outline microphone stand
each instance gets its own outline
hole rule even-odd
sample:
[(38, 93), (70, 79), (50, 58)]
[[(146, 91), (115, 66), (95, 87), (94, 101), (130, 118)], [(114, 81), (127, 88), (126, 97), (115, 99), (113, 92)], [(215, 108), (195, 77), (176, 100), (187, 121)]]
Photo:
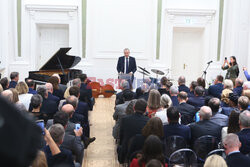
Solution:
[(206, 84), (207, 82), (206, 77), (207, 71), (209, 67), (212, 62), (208, 62), (207, 65), (206, 70), (205, 68), (205, 72), (204, 70), (203, 73), (201, 77), (204, 78)]

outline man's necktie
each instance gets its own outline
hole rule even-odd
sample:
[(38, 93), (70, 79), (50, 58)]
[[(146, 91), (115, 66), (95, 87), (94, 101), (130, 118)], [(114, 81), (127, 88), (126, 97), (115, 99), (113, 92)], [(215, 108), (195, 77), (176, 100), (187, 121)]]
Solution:
[(127, 71), (129, 70), (128, 67), (129, 69), (128, 59), (127, 57), (126, 60), (126, 74), (130, 72)]

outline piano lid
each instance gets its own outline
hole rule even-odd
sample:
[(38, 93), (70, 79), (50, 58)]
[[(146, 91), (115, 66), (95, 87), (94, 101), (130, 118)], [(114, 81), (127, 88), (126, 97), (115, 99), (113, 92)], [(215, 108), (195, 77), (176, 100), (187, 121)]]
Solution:
[[(66, 48), (60, 48), (40, 69), (41, 70), (50, 70), (61, 69), (61, 66), (62, 66), (63, 69), (68, 69), (73, 67), (78, 64), (81, 60), (81, 58), (77, 56), (72, 56), (65, 54), (72, 48), (70, 47)], [(60, 64), (61, 62), (61, 65)]]

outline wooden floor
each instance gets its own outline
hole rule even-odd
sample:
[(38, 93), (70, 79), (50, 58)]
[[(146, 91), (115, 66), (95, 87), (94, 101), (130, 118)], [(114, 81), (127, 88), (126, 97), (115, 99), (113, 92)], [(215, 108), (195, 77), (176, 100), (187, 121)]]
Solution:
[(117, 160), (116, 149), (115, 141), (112, 136), (112, 129), (115, 123), (112, 116), (114, 111), (115, 97), (114, 95), (113, 97), (109, 98), (103, 98), (101, 97), (96, 99), (96, 102), (93, 111), (90, 111), (89, 114), (90, 124), (92, 124), (92, 126), (90, 126), (90, 136), (92, 137), (96, 137), (96, 141), (90, 144), (86, 150), (85, 149), (83, 167), (119, 167), (119, 164)]

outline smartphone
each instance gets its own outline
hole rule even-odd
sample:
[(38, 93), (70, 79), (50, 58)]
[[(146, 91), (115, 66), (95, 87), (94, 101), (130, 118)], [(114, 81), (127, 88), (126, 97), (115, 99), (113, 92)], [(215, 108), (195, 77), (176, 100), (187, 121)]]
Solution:
[(225, 60), (227, 60), (227, 57), (225, 57)]
[(75, 124), (75, 129), (78, 130), (80, 129), (81, 125), (78, 123)]
[(44, 120), (37, 120), (36, 122), (38, 126), (42, 129), (42, 134), (44, 135), (45, 134), (44, 129)]

